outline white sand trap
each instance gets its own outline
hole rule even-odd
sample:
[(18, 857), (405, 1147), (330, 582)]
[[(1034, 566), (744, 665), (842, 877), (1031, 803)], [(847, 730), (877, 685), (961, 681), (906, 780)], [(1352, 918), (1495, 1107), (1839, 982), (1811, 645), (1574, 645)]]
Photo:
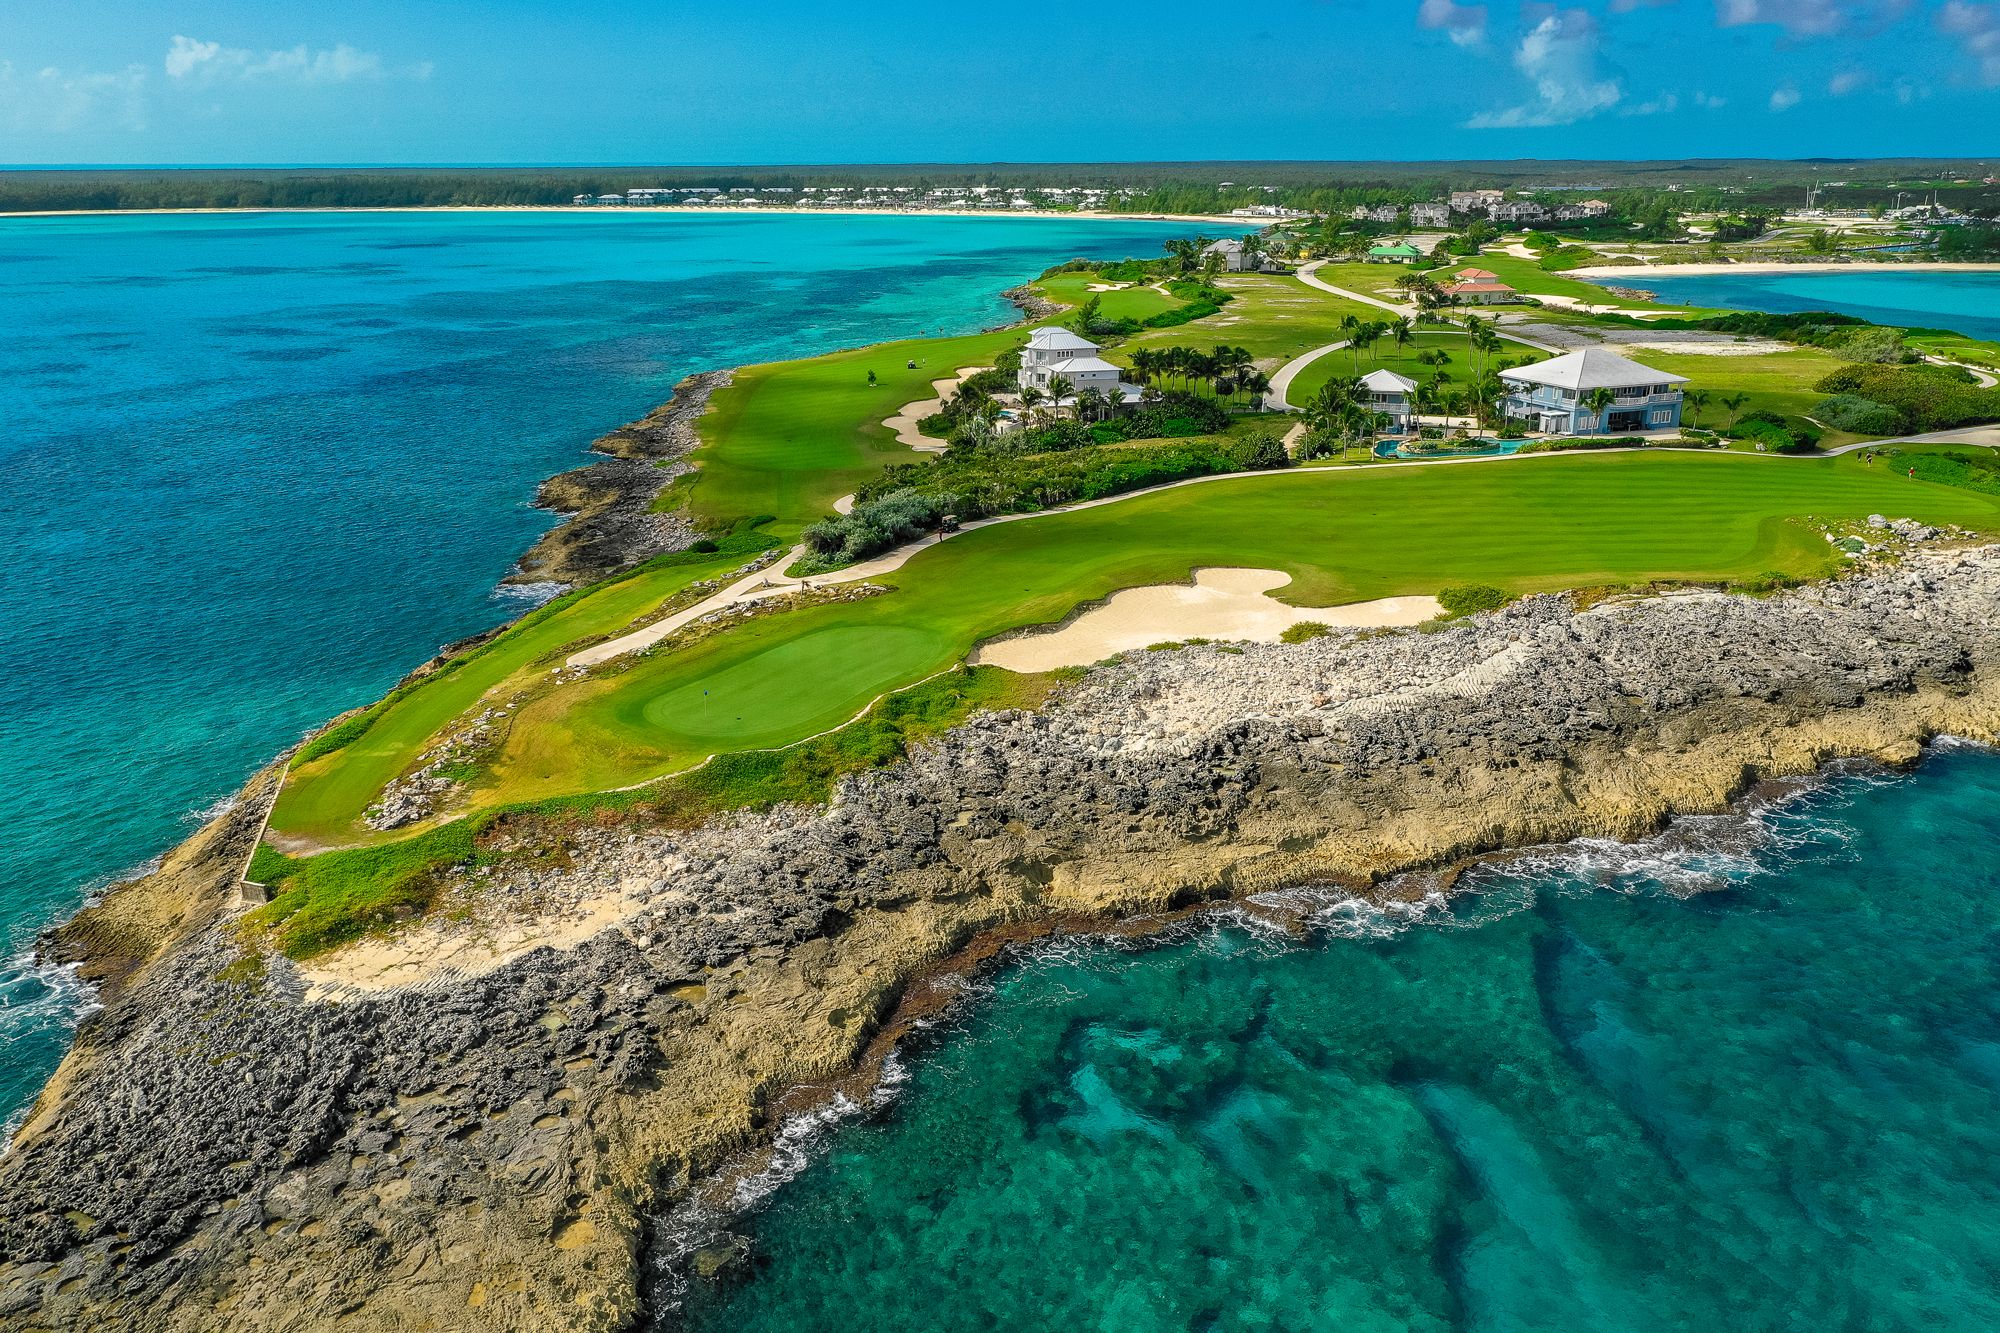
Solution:
[(961, 368), (955, 376), (933, 380), (934, 397), (907, 404), (896, 414), (884, 420), (883, 425), (892, 431), (899, 442), (913, 449), (926, 452), (942, 452), (948, 447), (947, 442), (926, 436), (920, 432), (919, 424), (924, 418), (941, 410), (944, 398), (953, 393), (971, 376), (991, 367), (972, 366)]
[(1442, 613), (1436, 598), (1425, 596), (1398, 597), (1328, 608), (1293, 607), (1271, 598), (1268, 593), (1289, 583), (1290, 575), (1268, 569), (1212, 568), (1196, 571), (1192, 584), (1160, 585), (1121, 590), (1059, 629), (1020, 635), (982, 645), (969, 660), (1025, 673), (1087, 665), (1117, 654), (1161, 642), (1197, 638), (1275, 643), (1291, 625), (1311, 621), (1342, 627), (1413, 626)]
[(1770, 340), (1746, 339), (1738, 341), (1680, 341), (1664, 340), (1609, 344), (1612, 350), (1638, 357), (1646, 354), (1733, 357), (1764, 356), (1793, 350), (1790, 345)]

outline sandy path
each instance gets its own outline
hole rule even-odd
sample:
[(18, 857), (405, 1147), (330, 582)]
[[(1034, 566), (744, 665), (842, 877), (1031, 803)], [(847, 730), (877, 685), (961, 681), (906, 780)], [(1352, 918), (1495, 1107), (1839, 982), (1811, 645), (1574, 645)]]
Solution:
[(1346, 348), (1349, 342), (1344, 340), (1319, 347), (1307, 352), (1287, 363), (1271, 376), (1271, 386), (1266, 396), (1266, 405), (1274, 410), (1289, 411), (1299, 410), (1297, 406), (1290, 403), (1287, 396), (1290, 387), (1296, 376), (1308, 366), (1327, 355)]
[(1111, 656), (1157, 643), (1194, 637), (1275, 643), (1290, 626), (1309, 621), (1346, 627), (1412, 626), (1441, 614), (1441, 607), (1432, 596), (1401, 597), (1331, 608), (1294, 607), (1267, 595), (1290, 582), (1290, 575), (1269, 569), (1211, 568), (1196, 571), (1192, 583), (1139, 587), (1119, 591), (1060, 628), (1016, 635), (980, 646), (968, 661), (1027, 673), (1089, 665)]
[(944, 398), (951, 394), (971, 376), (990, 367), (971, 366), (961, 368), (954, 377), (933, 380), (934, 397), (907, 404), (896, 414), (884, 420), (883, 425), (892, 431), (899, 442), (913, 449), (925, 452), (944, 452), (948, 443), (920, 434), (919, 425), (924, 418), (941, 410)]

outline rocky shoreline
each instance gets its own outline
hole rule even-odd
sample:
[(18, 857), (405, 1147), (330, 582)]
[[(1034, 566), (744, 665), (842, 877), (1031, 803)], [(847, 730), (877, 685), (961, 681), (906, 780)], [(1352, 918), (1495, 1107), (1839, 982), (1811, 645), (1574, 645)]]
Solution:
[(592, 443), (591, 449), (608, 457), (547, 479), (538, 488), (534, 504), (567, 515), (566, 521), (543, 536), (524, 556), (505, 582), (515, 584), (550, 583), (575, 586), (593, 582), (658, 555), (685, 549), (701, 536), (682, 513), (656, 511), (653, 504), (674, 478), (694, 470), (684, 459), (701, 445), (695, 426), (715, 391), (730, 382), (733, 372), (725, 370), (691, 374), (678, 383), (668, 401), (645, 417), (611, 431)]
[(102, 1001), (0, 1165), (0, 1327), (206, 1330), (625, 1329), (646, 1318), (640, 1275), (658, 1218), (768, 1135), (802, 1089), (844, 1079), (881, 1043), (916, 981), (999, 939), (1051, 929), (1090, 929), (1312, 881), (1380, 897), (1399, 874), (1511, 846), (1651, 832), (1673, 813), (1719, 809), (1755, 782), (1854, 755), (1907, 764), (1940, 732), (1993, 740), (2000, 724), (2000, 548), (1915, 551), (1870, 573), (1765, 599), (1697, 592), (1578, 608), (1550, 595), (1429, 633), (1344, 633), (1294, 646), (1209, 646), (1131, 654), (1073, 684), (1039, 712), (980, 715), (895, 767), (844, 781), (830, 806), (736, 815), (695, 827), (512, 828), (488, 868), (460, 875), (448, 911), (304, 966), (243, 952), (237, 880), (277, 779), (270, 770), (150, 875), (109, 895), (53, 934), (49, 947), (105, 984)]

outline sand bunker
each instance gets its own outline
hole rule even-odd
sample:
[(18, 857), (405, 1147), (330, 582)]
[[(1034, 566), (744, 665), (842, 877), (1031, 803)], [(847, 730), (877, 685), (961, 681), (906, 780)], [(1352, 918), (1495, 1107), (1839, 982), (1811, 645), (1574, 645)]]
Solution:
[(1435, 597), (1400, 597), (1328, 608), (1293, 607), (1267, 595), (1291, 581), (1287, 574), (1267, 569), (1215, 568), (1196, 571), (1193, 583), (1123, 589), (1061, 628), (993, 641), (977, 649), (970, 661), (1027, 673), (1087, 665), (1122, 652), (1166, 641), (1202, 638), (1275, 643), (1290, 626), (1309, 621), (1344, 627), (1413, 626), (1441, 613)]
[(972, 366), (961, 368), (954, 377), (933, 380), (934, 397), (909, 403), (896, 414), (884, 420), (883, 425), (892, 431), (899, 442), (913, 449), (928, 452), (941, 452), (948, 447), (947, 442), (923, 435), (920, 430), (920, 421), (941, 410), (944, 398), (953, 393), (971, 376), (990, 367)]

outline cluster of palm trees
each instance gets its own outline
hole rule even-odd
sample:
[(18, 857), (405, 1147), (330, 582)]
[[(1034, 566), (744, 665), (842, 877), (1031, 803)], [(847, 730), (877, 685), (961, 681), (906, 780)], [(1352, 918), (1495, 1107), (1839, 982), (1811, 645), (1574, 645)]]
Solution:
[(1134, 382), (1164, 389), (1171, 386), (1186, 392), (1206, 383), (1216, 397), (1235, 401), (1240, 394), (1259, 394), (1270, 388), (1268, 379), (1256, 368), (1254, 358), (1247, 348), (1219, 344), (1209, 350), (1183, 346), (1134, 349), (1131, 354), (1130, 375)]
[(1095, 386), (1086, 386), (1079, 391), (1068, 376), (1052, 375), (1045, 388), (1026, 386), (1020, 390), (1019, 398), (1026, 426), (1033, 427), (1054, 420), (1072, 419), (1078, 422), (1093, 422), (1107, 419), (1117, 407), (1116, 400)]

